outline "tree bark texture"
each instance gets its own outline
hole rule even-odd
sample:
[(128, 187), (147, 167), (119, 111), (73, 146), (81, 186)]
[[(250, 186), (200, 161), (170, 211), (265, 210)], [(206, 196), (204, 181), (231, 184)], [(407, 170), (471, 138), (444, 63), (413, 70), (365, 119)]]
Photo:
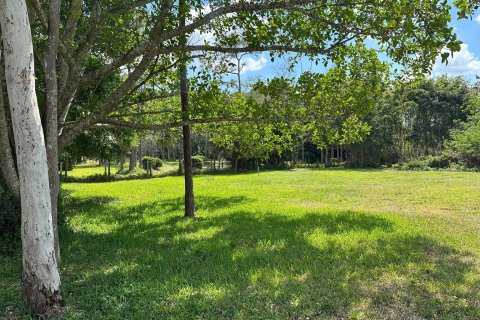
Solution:
[(131, 147), (130, 152), (131, 152), (130, 156), (129, 165), (129, 171), (133, 171), (135, 168), (137, 164), (137, 151), (138, 153), (137, 147)]
[[(15, 202), (20, 203), (20, 186), (16, 169), (15, 161), (9, 138), (9, 128), (7, 116), (7, 101), (4, 100), (5, 95), (3, 91), (3, 76), (4, 70), (0, 70), (0, 171), (7, 188)], [(2, 53), (3, 49), (2, 43), (1, 28), (0, 31), (0, 68), (4, 66)]]
[(21, 228), (23, 262), (22, 285), (22, 294), (26, 308), (34, 315), (44, 314), (52, 309), (61, 305), (60, 280), (55, 254), (54, 241), (54, 233), (51, 212), (51, 204), (46, 149), (35, 89), (35, 83), (33, 49), (26, 4), (24, 0), (16, 1), (0, 0), (0, 22), (3, 37), (7, 85), (16, 149), (21, 196)]
[(52, 213), (52, 219), (54, 232), (55, 250), (56, 258), (58, 265), (60, 262), (60, 251), (57, 222), (58, 208), (57, 208), (60, 185), (58, 166), (59, 159), (58, 148), (58, 105), (57, 68), (57, 54), (59, 42), (60, 0), (51, 0), (49, 6), (49, 13), (48, 48), (45, 59), (45, 66), (46, 88), (47, 92), (46, 99), (45, 130), (45, 135), (47, 154)]
[[(189, 108), (188, 86), (187, 71), (187, 65), (186, 61), (183, 61), (180, 66), (181, 105), (182, 113), (182, 120), (187, 124), (182, 127), (183, 133), (183, 144), (184, 166), (185, 190), (185, 210), (184, 217), (195, 217), (194, 193), (193, 178), (192, 157), (191, 134), (190, 126), (188, 123), (190, 119)], [(185, 26), (185, 16), (186, 10), (185, 0), (180, 0), (180, 26), (181, 28)], [(182, 36), (182, 45), (185, 46), (186, 42), (186, 37)]]

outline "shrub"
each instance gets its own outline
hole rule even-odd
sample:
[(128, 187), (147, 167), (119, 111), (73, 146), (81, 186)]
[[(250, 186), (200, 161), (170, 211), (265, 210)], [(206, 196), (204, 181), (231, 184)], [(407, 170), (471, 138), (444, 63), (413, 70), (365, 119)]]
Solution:
[(450, 167), (451, 165), (451, 159), (448, 155), (444, 154), (440, 154), (442, 155), (432, 156), (428, 156), (425, 160), (426, 165), (430, 168), (441, 169), (446, 169)]
[(148, 170), (148, 166), (149, 164), (151, 165), (153, 169), (157, 170), (164, 165), (161, 159), (155, 157), (145, 156), (142, 159), (142, 165), (145, 170)]
[(124, 180), (143, 179), (148, 178), (149, 176), (146, 170), (143, 169), (138, 167), (135, 167), (132, 171), (128, 171), (128, 169), (118, 172), (115, 176), (115, 180)]
[(394, 168), (402, 170), (423, 171), (434, 169), (449, 169), (452, 165), (452, 159), (450, 155), (446, 154), (443, 154), (435, 156), (429, 156), (421, 158), (413, 159), (405, 163), (398, 165), (393, 166)]
[(192, 156), (192, 166), (194, 169), (198, 169), (201, 170), (203, 168), (205, 160), (205, 157), (201, 155), (194, 155), (196, 156)]
[(450, 142), (450, 146), (453, 151), (458, 157), (465, 166), (470, 167), (480, 168), (480, 114), (477, 114), (468, 121), (462, 125), (462, 130), (455, 130), (450, 133), (452, 137)]
[(400, 165), (399, 169), (401, 170), (420, 171), (429, 170), (429, 168), (426, 161), (421, 159), (413, 159), (409, 161)]

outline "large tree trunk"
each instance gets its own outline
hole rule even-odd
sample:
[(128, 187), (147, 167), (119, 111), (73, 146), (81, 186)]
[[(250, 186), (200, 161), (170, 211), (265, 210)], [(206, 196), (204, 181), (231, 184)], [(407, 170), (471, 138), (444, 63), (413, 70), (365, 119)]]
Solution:
[(57, 55), (59, 40), (60, 0), (51, 0), (49, 6), (49, 31), (48, 48), (45, 60), (45, 66), (46, 88), (47, 92), (46, 99), (45, 130), (45, 135), (47, 154), (52, 213), (52, 219), (54, 232), (55, 250), (57, 262), (60, 265), (60, 251), (57, 221), (57, 212), (58, 196), (60, 188), (60, 183), (58, 167), (59, 156), (58, 153), (58, 103), (57, 71)]
[(7, 85), (14, 131), (21, 196), (21, 231), (23, 256), (22, 293), (26, 308), (36, 315), (45, 313), (52, 307), (57, 307), (61, 305), (60, 289), (60, 278), (55, 256), (54, 235), (51, 213), (51, 204), (46, 150), (35, 90), (33, 49), (26, 4), (24, 0), (14, 1), (0, 0), (0, 22), (3, 33)]
[[(194, 194), (193, 178), (192, 157), (191, 134), (189, 122), (190, 118), (189, 109), (188, 84), (187, 77), (187, 68), (186, 61), (183, 61), (180, 66), (181, 103), (182, 115), (182, 119), (186, 125), (183, 125), (183, 143), (184, 165), (185, 189), (185, 210), (184, 217), (195, 217)], [(180, 13), (181, 15), (180, 20), (181, 28), (185, 27), (185, 21), (186, 7), (185, 0), (180, 0)], [(182, 35), (182, 44), (186, 45), (186, 37)], [(185, 56), (181, 58), (185, 58)]]
[[(20, 186), (16, 169), (14, 156), (10, 142), (9, 137), (8, 123), (6, 111), (7, 105), (7, 101), (3, 101), (5, 96), (3, 92), (3, 76), (4, 70), (0, 70), (0, 171), (6, 185), (15, 202), (20, 203)], [(1, 27), (0, 29), (0, 69), (3, 65), (3, 59), (2, 54), (3, 48), (1, 40), (2, 39), (1, 32)]]

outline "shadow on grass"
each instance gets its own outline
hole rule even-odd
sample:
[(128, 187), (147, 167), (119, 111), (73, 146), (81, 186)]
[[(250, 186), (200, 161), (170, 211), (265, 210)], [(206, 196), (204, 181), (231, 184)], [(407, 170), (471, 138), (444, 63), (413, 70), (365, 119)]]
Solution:
[[(423, 235), (402, 230), (393, 222), (382, 217), (360, 212), (321, 212), (292, 217), (270, 212), (228, 211), (198, 219), (183, 219), (178, 216), (182, 209), (181, 198), (123, 208), (110, 206), (111, 198), (89, 198), (69, 204), (85, 209), (75, 213), (102, 223), (109, 223), (115, 226), (111, 231), (98, 234), (65, 230), (63, 246), (63, 289), (71, 318), (128, 318), (163, 319), (168, 318), (237, 319), (308, 319), (353, 318), (406, 319), (440, 318), (447, 319), (475, 319), (479, 317), (479, 283), (468, 279), (475, 270), (470, 258)], [(204, 210), (215, 212), (250, 200), (242, 197), (216, 198), (199, 196), (198, 201)]]

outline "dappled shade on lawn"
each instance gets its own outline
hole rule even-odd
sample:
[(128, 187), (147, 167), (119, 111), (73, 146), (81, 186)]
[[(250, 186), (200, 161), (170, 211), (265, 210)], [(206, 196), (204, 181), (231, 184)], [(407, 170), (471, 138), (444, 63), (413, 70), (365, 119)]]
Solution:
[[(183, 219), (181, 177), (96, 184), (71, 184), (66, 186), (72, 193), (64, 199), (61, 234), (63, 251), (62, 287), (67, 307), (66, 319), (191, 319), (455, 319), (479, 319), (480, 288), (478, 249), (474, 244), (480, 241), (473, 225), (479, 220), (475, 214), (478, 176), (453, 173), (418, 173), (342, 170), (301, 170), (257, 174), (196, 176), (198, 218)], [(21, 305), (12, 305), (16, 292), (14, 270), (22, 264), (19, 257), (5, 259), (4, 274), (0, 268), (0, 284), (7, 289), (5, 297), (0, 297), (0, 308), (21, 316)]]

